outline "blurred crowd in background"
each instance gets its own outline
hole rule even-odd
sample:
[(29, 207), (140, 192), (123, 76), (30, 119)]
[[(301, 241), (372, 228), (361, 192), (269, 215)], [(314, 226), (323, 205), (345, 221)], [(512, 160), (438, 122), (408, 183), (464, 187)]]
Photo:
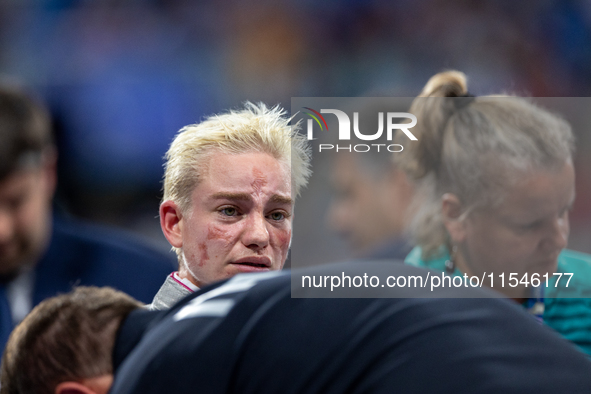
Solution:
[[(245, 100), (279, 104), (289, 109), (291, 97), (378, 96), (415, 96), (430, 76), (444, 69), (459, 69), (468, 75), (473, 95), (506, 92), (529, 96), (591, 97), (591, 2), (569, 0), (509, 1), (414, 0), (245, 1), (133, 0), (118, 1), (46, 0), (5, 0), (0, 2), (0, 76), (26, 86), (47, 101), (54, 119), (59, 151), (59, 189), (57, 202), (63, 210), (82, 217), (128, 228), (150, 236), (163, 247), (168, 247), (156, 219), (161, 186), (163, 156), (176, 132), (183, 126), (200, 121), (202, 117), (240, 105)], [(572, 248), (591, 253), (591, 139), (585, 136), (590, 130), (574, 130), (580, 137), (577, 160), (577, 200), (572, 218)]]

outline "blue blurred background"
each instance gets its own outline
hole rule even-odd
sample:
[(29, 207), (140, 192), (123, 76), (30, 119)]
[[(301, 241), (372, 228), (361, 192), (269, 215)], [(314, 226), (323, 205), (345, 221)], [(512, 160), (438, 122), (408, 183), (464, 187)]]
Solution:
[[(290, 107), (291, 96), (415, 96), (430, 76), (444, 69), (455, 68), (467, 73), (473, 94), (510, 92), (522, 95), (586, 97), (591, 94), (591, 2), (568, 0), (509, 1), (409, 0), (284, 1), (94, 0), (0, 0), (0, 73), (3, 78), (18, 80), (39, 93), (47, 101), (54, 116), (60, 154), (59, 203), (75, 215), (128, 228), (152, 237), (157, 244), (166, 245), (156, 218), (161, 189), (163, 155), (177, 130), (210, 114), (240, 105), (245, 99)], [(577, 202), (572, 218), (573, 240), (578, 250), (591, 251), (591, 148), (583, 137), (578, 161)]]

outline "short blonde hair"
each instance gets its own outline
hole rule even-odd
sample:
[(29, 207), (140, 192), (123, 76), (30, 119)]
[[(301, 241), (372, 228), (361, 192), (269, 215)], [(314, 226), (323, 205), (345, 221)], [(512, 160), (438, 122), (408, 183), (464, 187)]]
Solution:
[(186, 126), (179, 131), (166, 154), (163, 201), (171, 200), (177, 203), (182, 211), (186, 211), (190, 206), (191, 194), (203, 173), (203, 159), (216, 152), (235, 154), (250, 152), (261, 152), (266, 153), (283, 162), (291, 168), (292, 187), (295, 197), (299, 195), (300, 189), (305, 186), (311, 173), (310, 164), (310, 150), (306, 139), (298, 133), (299, 124), (289, 125), (290, 118), (286, 117), (286, 111), (278, 106), (269, 108), (263, 103), (254, 104), (246, 101), (244, 108), (210, 116), (200, 123)]
[(574, 148), (574, 136), (568, 123), (558, 116), (534, 104), (529, 99), (512, 96), (485, 96), (473, 97), (468, 95), (466, 75), (457, 71), (447, 71), (435, 75), (428, 82), (421, 93), (413, 102), (410, 110), (417, 118), (417, 125), (412, 129), (418, 141), (395, 156), (395, 161), (419, 186), (425, 199), (418, 208), (411, 230), (417, 243), (423, 248), (423, 257), (427, 258), (439, 252), (442, 245), (450, 246), (441, 211), (441, 197), (446, 193), (453, 193), (461, 200), (466, 214), (475, 208), (496, 205), (502, 201), (507, 186), (517, 182), (531, 170), (560, 168), (568, 160), (572, 160)]

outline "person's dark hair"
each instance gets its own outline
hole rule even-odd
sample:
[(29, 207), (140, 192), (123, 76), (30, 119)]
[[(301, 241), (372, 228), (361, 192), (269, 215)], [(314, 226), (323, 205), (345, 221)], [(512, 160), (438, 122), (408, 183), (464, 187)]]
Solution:
[(35, 308), (13, 331), (6, 346), (2, 361), (0, 394), (42, 393), (53, 394), (56, 386), (63, 381), (77, 381), (113, 373), (112, 354), (117, 330), (128, 314), (142, 304), (126, 294), (111, 288), (79, 287), (69, 293), (45, 300)]
[(5, 86), (0, 86), (0, 180), (21, 167), (41, 162), (41, 157), (45, 148), (52, 144), (52, 134), (50, 117), (45, 107), (39, 102), (20, 90)]

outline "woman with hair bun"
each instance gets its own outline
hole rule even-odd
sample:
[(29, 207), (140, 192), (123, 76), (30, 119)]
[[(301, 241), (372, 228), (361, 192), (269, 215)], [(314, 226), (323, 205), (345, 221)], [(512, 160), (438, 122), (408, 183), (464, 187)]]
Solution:
[[(468, 94), (465, 74), (455, 71), (448, 71), (432, 76), (409, 110), (417, 117), (417, 125), (412, 129), (418, 141), (396, 155), (395, 161), (417, 184), (422, 196), (411, 230), (417, 245), (406, 258), (407, 264), (443, 271), (451, 275), (485, 277), (484, 284), (515, 300), (566, 338), (591, 356), (591, 302), (589, 290), (591, 281), (591, 256), (565, 249), (569, 234), (568, 213), (575, 199), (573, 159), (574, 138), (569, 124), (559, 117), (535, 105), (527, 99), (510, 96), (490, 96), (474, 97)], [(567, 287), (568, 275), (558, 276), (553, 273), (573, 274)]]

